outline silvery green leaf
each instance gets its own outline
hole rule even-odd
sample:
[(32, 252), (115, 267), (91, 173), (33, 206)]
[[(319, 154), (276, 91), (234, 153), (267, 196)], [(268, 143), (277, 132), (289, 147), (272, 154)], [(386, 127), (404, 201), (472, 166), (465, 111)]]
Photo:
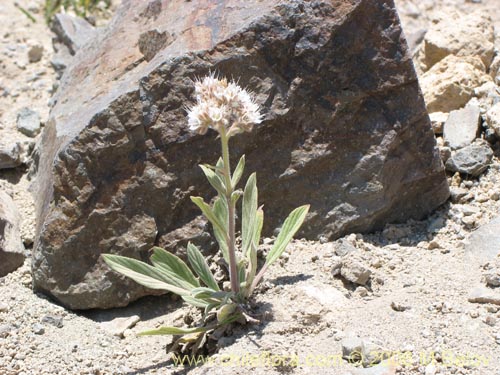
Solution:
[(181, 298), (189, 304), (196, 307), (205, 308), (208, 304), (208, 302), (201, 299), (198, 299), (188, 295), (181, 296)]
[(208, 204), (204, 202), (203, 198), (199, 197), (193, 197), (192, 195), (191, 199), (201, 210), (206, 217), (211, 223), (215, 229), (219, 230), (225, 237), (227, 242), (227, 233), (225, 229), (226, 225), (221, 222), (219, 217), (217, 217), (212, 209)]
[(187, 283), (186, 288), (195, 288), (201, 286), (195, 276), (185, 263), (180, 258), (175, 255), (170, 253), (163, 249), (159, 247), (153, 247), (153, 254), (151, 257), (151, 261), (155, 267), (163, 270), (168, 273), (172, 273), (175, 277), (184, 281)]
[(199, 287), (191, 290), (192, 297), (205, 300), (211, 298), (211, 295), (216, 291), (212, 289), (205, 287)]
[(234, 171), (231, 182), (233, 190), (234, 189), (235, 189), (241, 178), (242, 177), (245, 165), (245, 155), (242, 155)]
[(254, 232), (253, 244), (255, 245), (255, 248), (258, 248), (262, 231), (264, 219), (264, 212), (261, 205), (261, 207), (259, 207), (256, 213), (256, 218)]
[(304, 205), (293, 210), (289, 215), (285, 221), (281, 230), (276, 240), (266, 258), (266, 264), (267, 266), (271, 264), (277, 260), (281, 255), (295, 234), (300, 228), (308, 212), (310, 205)]
[(215, 215), (223, 226), (223, 230), (220, 229), (214, 226), (214, 234), (219, 244), (224, 260), (229, 264), (229, 259), (227, 239), (227, 230), (228, 216), (229, 216), (227, 204), (224, 198), (220, 197), (215, 199), (213, 211)]
[(190, 294), (190, 291), (172, 284), (172, 279), (160, 270), (148, 264), (135, 259), (130, 258), (117, 255), (107, 254), (102, 254), (103, 258), (110, 268), (130, 278), (143, 286), (153, 289), (165, 290), (182, 296), (186, 296)]
[(211, 186), (215, 188), (218, 193), (222, 196), (224, 196), (226, 191), (226, 187), (223, 181), (219, 175), (215, 172), (209, 168), (204, 165), (200, 165), (200, 167), (204, 173)]
[(245, 257), (255, 236), (258, 200), (258, 192), (256, 184), (256, 174), (252, 172), (247, 182), (244, 190), (242, 208), (242, 252)]
[(245, 271), (246, 265), (246, 263), (242, 260), (240, 261), (239, 261), (237, 265), (238, 279), (240, 283), (241, 283), (245, 282), (246, 270)]
[(153, 330), (145, 331), (138, 334), (139, 336), (154, 335), (183, 335), (202, 332), (205, 332), (209, 330), (209, 328), (205, 327), (188, 328), (168, 327), (161, 327), (161, 328)]
[(189, 241), (187, 248), (187, 253), (189, 262), (195, 272), (205, 284), (210, 288), (216, 291), (220, 290), (220, 289), (203, 255), (197, 247), (190, 242)]
[(249, 263), (248, 263), (246, 279), (245, 291), (244, 293), (246, 298), (250, 295), (251, 291), (251, 286), (255, 278), (255, 277), (257, 270), (258, 263), (257, 262), (257, 249), (255, 245), (255, 243), (253, 243), (251, 247), (248, 255), (249, 259)]
[(219, 158), (216, 164), (215, 170), (218, 175), (223, 181), (225, 180), (224, 171), (224, 163), (222, 157), (219, 157)]

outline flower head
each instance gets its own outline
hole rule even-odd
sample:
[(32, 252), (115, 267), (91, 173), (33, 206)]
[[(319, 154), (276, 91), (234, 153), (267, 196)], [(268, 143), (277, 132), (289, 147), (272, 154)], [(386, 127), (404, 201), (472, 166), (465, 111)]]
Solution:
[(191, 130), (201, 134), (205, 134), (208, 128), (212, 128), (219, 132), (223, 130), (226, 132), (228, 137), (245, 131), (250, 132), (254, 124), (260, 123), (262, 119), (258, 105), (250, 93), (240, 87), (234, 82), (229, 82), (224, 78), (219, 78), (211, 74), (195, 83), (196, 104), (188, 109), (188, 124)]

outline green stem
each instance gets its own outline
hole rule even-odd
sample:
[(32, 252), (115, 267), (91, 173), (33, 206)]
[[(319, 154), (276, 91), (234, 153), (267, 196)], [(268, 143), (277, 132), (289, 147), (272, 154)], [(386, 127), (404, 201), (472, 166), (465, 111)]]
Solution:
[(235, 294), (239, 294), (239, 280), (237, 268), (235, 249), (235, 205), (232, 200), (233, 189), (231, 179), (231, 173), (229, 155), (229, 139), (223, 126), (220, 133), (222, 148), (222, 153), (224, 166), (224, 170), (226, 189), (226, 194), (225, 198), (228, 206), (228, 239), (227, 241), (229, 257), (229, 271), (230, 275), (231, 289)]

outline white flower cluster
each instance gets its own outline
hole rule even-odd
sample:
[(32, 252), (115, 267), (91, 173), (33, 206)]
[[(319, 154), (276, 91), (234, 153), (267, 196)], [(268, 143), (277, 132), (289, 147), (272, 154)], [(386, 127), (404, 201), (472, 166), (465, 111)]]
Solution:
[(224, 129), (228, 137), (246, 131), (251, 131), (253, 124), (259, 124), (262, 120), (262, 116), (256, 103), (250, 93), (243, 89), (233, 82), (229, 82), (224, 78), (219, 78), (212, 74), (200, 80), (195, 83), (196, 104), (188, 109), (188, 124), (191, 130), (204, 135), (209, 127), (218, 131), (219, 133)]

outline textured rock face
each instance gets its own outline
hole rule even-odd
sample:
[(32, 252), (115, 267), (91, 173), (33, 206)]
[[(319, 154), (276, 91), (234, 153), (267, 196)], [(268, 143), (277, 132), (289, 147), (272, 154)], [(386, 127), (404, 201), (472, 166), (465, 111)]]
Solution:
[(486, 115), (486, 121), (488, 126), (500, 137), (500, 102), (498, 102), (498, 103), (491, 107), (488, 111)]
[(448, 14), (437, 22), (433, 24), (425, 36), (423, 50), (425, 56), (424, 60), (428, 69), (448, 55), (454, 55), (459, 57), (468, 56), (476, 56), (480, 58), (486, 68), (489, 68), (494, 55), (494, 28), (490, 16), (484, 12), (476, 12), (466, 15)]
[[(249, 1), (157, 1), (127, 0), (122, 5), (108, 28), (76, 53), (74, 65), (65, 72), (50, 119), (44, 131), (38, 183), (38, 231), (34, 254), (33, 271), (35, 289), (49, 293), (67, 306), (78, 309), (118, 307), (150, 292), (108, 270), (99, 254), (109, 252), (145, 259), (154, 243), (180, 253), (187, 240), (195, 240), (206, 249), (210, 244), (204, 221), (188, 196), (202, 195), (209, 199), (212, 193), (198, 165), (201, 161), (214, 163), (220, 151), (214, 132), (201, 137), (188, 131), (184, 106), (193, 101), (193, 78), (216, 71), (251, 89), (264, 109), (265, 121), (250, 134), (240, 135), (231, 146), (236, 155), (247, 154), (247, 173), (258, 171), (261, 203), (266, 206), (266, 226), (268, 234), (277, 227), (292, 208), (310, 202), (311, 212), (301, 234), (310, 238), (334, 238), (352, 231), (367, 231), (382, 227), (386, 222), (422, 217), (446, 200), (449, 192), (425, 106), (392, 0), (290, 1), (253, 0)], [(146, 35), (154, 35), (154, 39), (150, 44)]]
[(444, 138), (445, 144), (453, 150), (465, 147), (472, 143), (480, 133), (481, 116), (480, 109), (477, 105), (471, 103), (461, 109), (457, 110), (451, 112), (444, 126)]
[(20, 218), (12, 198), (0, 190), (0, 278), (15, 270), (23, 264), (25, 258), (24, 253), (24, 249), (19, 232)]
[(487, 142), (481, 139), (478, 139), (473, 143), (452, 153), (451, 157), (446, 162), (446, 169), (452, 172), (457, 172), (476, 177), (481, 175), (490, 165), (493, 156), (493, 152)]
[(457, 57), (453, 55), (449, 55), (437, 63), (429, 70), (423, 74), (420, 81), (422, 89), (425, 94), (425, 99), (429, 112), (449, 112), (461, 108), (472, 98), (475, 88), (491, 81), (491, 77), (486, 74), (486, 69), (484, 65), (478, 57)]

